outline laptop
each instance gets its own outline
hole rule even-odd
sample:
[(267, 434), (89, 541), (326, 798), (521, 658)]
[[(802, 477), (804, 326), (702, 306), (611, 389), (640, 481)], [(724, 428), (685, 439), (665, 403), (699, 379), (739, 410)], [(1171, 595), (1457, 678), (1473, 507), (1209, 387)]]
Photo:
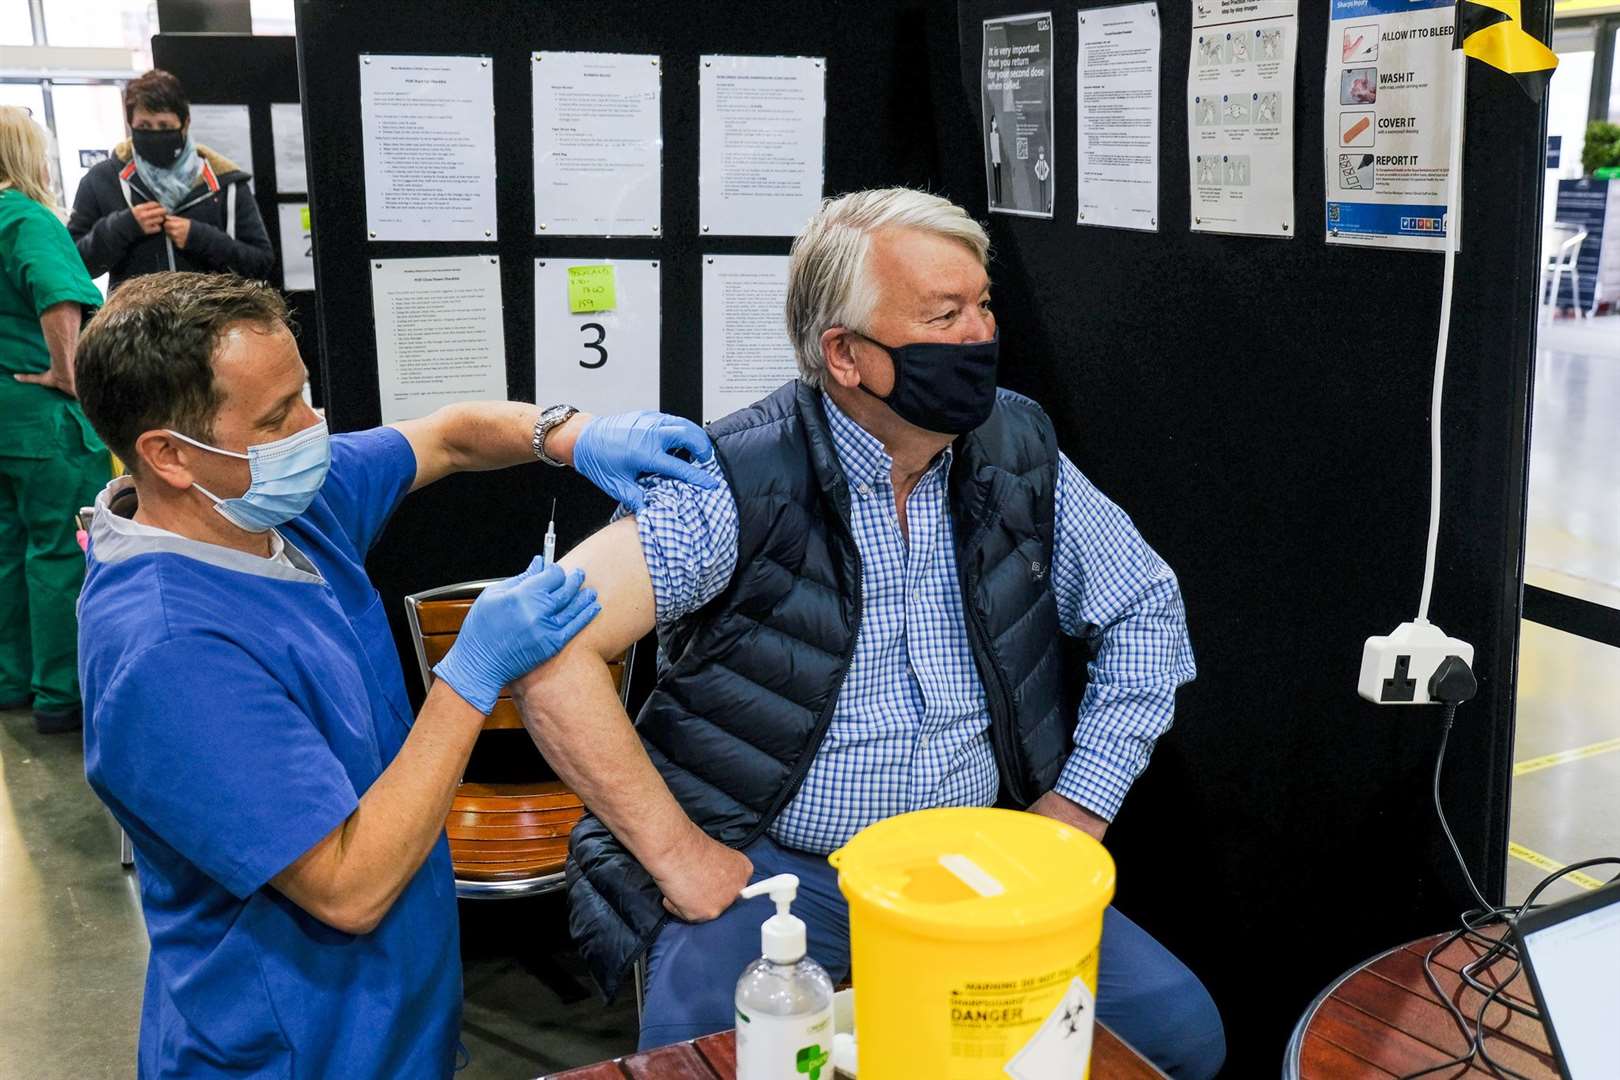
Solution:
[(1620, 1076), (1620, 880), (1588, 893), (1529, 912), (1513, 922), (1513, 934), (1563, 1080), (1614, 1080)]

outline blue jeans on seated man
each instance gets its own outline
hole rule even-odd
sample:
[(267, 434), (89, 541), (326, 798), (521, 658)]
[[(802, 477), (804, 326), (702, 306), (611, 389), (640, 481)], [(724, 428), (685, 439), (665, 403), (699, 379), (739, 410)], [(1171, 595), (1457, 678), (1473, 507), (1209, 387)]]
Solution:
[[(1225, 1057), (1224, 1030), (1217, 1008), (1198, 978), (1152, 937), (1110, 906), (1106, 909), (1099, 962), (1098, 1019), (1176, 1080), (1207, 1080), (1218, 1072)], [(774, 912), (768, 897), (738, 902), (716, 920), (701, 924), (668, 921), (649, 951), (640, 1049), (645, 1050), (734, 1027), (734, 987), (744, 968), (760, 955), (760, 926)], [(795, 873), (801, 881), (793, 912), (806, 923), (809, 953), (838, 982), (848, 978), (850, 963), (848, 908), (837, 886), (837, 874), (823, 856), (787, 849), (764, 837), (744, 850), (754, 863), (753, 882), (781, 873)]]

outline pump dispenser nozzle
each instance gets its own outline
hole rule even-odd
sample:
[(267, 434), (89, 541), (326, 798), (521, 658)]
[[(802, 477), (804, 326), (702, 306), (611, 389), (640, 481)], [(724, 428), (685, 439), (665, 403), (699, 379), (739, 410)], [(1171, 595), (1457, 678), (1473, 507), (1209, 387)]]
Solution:
[(799, 880), (794, 874), (781, 874), (746, 887), (739, 894), (741, 898), (747, 899), (768, 894), (776, 905), (777, 913), (762, 924), (762, 954), (772, 962), (789, 964), (796, 963), (806, 955), (806, 930), (803, 921), (791, 914), (791, 903), (796, 897)]

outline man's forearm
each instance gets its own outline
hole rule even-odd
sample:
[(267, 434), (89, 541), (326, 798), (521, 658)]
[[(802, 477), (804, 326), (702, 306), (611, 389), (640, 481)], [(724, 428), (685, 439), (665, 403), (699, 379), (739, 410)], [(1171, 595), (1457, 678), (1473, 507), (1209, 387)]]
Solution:
[[(455, 472), (495, 470), (535, 461), (533, 437), (542, 409), (522, 402), (466, 402), (443, 407), (428, 416), (391, 425), (407, 437), (417, 461), (417, 474), (411, 490), (417, 490)], [(571, 466), (574, 443), (591, 416), (579, 412), (547, 434), (545, 450), (555, 459)]]
[[(534, 461), (533, 434), (542, 408), (519, 402), (478, 402), (449, 406), (443, 435), (445, 446), (458, 471), (494, 470)], [(548, 433), (545, 450), (557, 460), (571, 465), (573, 447), (579, 432), (590, 418), (588, 414), (578, 413)]]
[(623, 707), (607, 664), (653, 628), (655, 601), (634, 518), (622, 518), (561, 558), (563, 567), (584, 569), (587, 584), (597, 588), (603, 610), (596, 620), (548, 662), (513, 683), (513, 693), (528, 731), (557, 773), (656, 879), (678, 874), (691, 846), (702, 847), (707, 837), (687, 817), (652, 764)]
[(623, 708), (607, 665), (589, 650), (569, 648), (515, 686), (518, 704), (527, 729), (554, 770), (656, 879), (677, 871), (684, 852), (703, 839), (701, 831), (690, 821), (651, 762)]
[(340, 826), (272, 881), (279, 890), (322, 921), (351, 933), (368, 933), (387, 913), (423, 863), (443, 831), (454, 794), (485, 717), (441, 681), (436, 681), (400, 752), (361, 798), (357, 810)]
[(733, 902), (753, 871), (748, 857), (713, 840), (687, 816), (652, 763), (624, 709), (607, 665), (654, 626), (655, 600), (634, 517), (624, 517), (605, 528), (559, 560), (564, 567), (584, 569), (587, 585), (597, 589), (602, 610), (592, 623), (549, 661), (511, 685), (527, 730), (556, 772), (652, 876), (664, 895), (664, 908), (679, 918), (700, 922), (717, 916)]

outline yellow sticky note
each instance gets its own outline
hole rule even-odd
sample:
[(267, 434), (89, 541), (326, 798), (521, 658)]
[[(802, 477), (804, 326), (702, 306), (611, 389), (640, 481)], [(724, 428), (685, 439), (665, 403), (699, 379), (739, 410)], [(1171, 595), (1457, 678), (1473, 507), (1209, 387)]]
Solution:
[(307, 205), (300, 208), (300, 221), (302, 230), (307, 233), (311, 231), (311, 218), (310, 209)]
[(612, 310), (616, 308), (616, 287), (615, 268), (610, 263), (568, 267), (569, 311), (575, 314)]

